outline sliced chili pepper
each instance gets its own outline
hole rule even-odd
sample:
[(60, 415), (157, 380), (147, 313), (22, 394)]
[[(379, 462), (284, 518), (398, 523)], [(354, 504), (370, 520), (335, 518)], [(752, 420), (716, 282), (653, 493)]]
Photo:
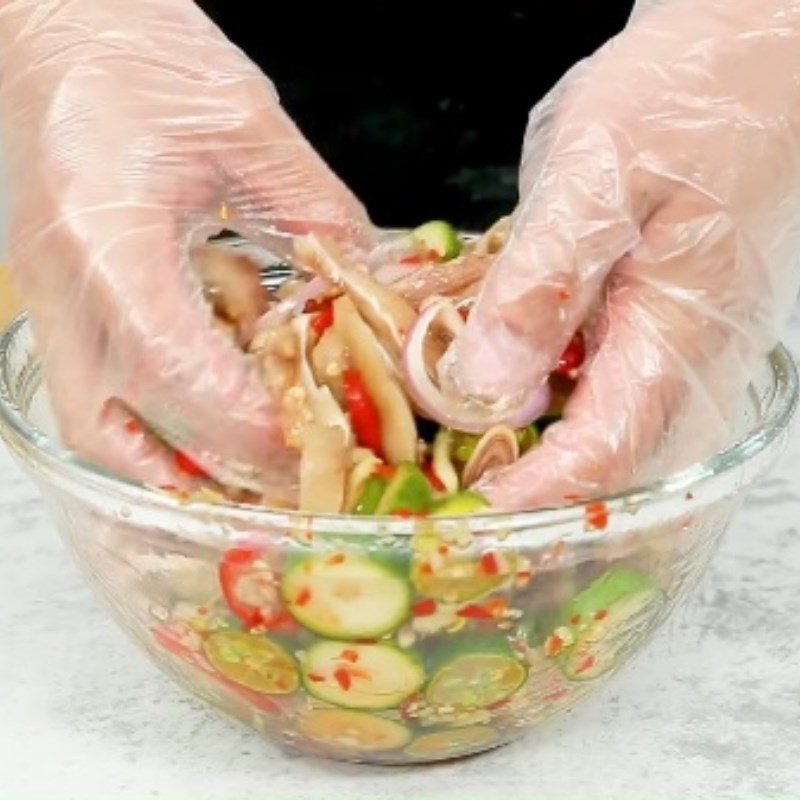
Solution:
[(393, 465), (381, 463), (374, 468), (373, 473), (374, 475), (388, 479), (393, 478), (397, 471), (397, 467)]
[(357, 441), (362, 446), (373, 450), (378, 456), (382, 458), (381, 423), (379, 413), (373, 401), (369, 395), (360, 372), (356, 370), (345, 370), (342, 375), (346, 405)]
[(572, 377), (575, 371), (584, 363), (586, 355), (585, 342), (584, 337), (581, 331), (577, 331), (561, 356), (556, 367), (555, 372), (564, 377)]
[(483, 606), (475, 604), (468, 604), (456, 612), (458, 616), (470, 619), (481, 619), (492, 618), (492, 613)]
[(491, 616), (496, 618), (502, 616), (508, 607), (508, 601), (504, 598), (492, 598), (494, 599), (487, 600), (484, 606), (485, 611)]
[(587, 521), (590, 527), (600, 530), (604, 530), (607, 527), (609, 519), (609, 512), (605, 502), (599, 501), (586, 505), (585, 512)]
[(575, 670), (576, 674), (580, 674), (590, 669), (595, 666), (596, 662), (596, 657), (593, 655), (589, 655), (579, 664)]
[(414, 603), (412, 607), (412, 614), (417, 617), (429, 616), (435, 613), (437, 609), (437, 604), (435, 600), (431, 598), (425, 598)]
[(340, 653), (340, 658), (351, 663), (357, 663), (359, 656), (358, 652), (350, 649), (345, 649)]
[(138, 420), (131, 418), (126, 421), (124, 426), (127, 432), (131, 434), (137, 434), (142, 432), (143, 428), (141, 424)]
[(445, 485), (436, 473), (431, 462), (430, 461), (426, 461), (422, 468), (425, 475), (434, 490), (441, 492), (447, 490)]
[(487, 551), (482, 554), (480, 558), (480, 564), (483, 572), (488, 575), (496, 575), (500, 572), (500, 567), (496, 553), (492, 551)]
[(325, 680), (324, 676), (319, 675), (315, 673), (309, 673), (307, 677), (310, 681), (319, 683), (320, 682), (324, 682)]
[(564, 642), (557, 634), (552, 634), (545, 640), (544, 649), (547, 656), (555, 656), (560, 653), (564, 646)]
[(417, 518), (424, 518), (428, 516), (427, 512), (419, 512), (406, 508), (398, 508), (391, 513), (391, 516), (397, 517), (402, 519)]
[(334, 324), (334, 310), (332, 302), (328, 300), (327, 304), (323, 305), (313, 318), (310, 324), (311, 329), (317, 338), (320, 338), (325, 332), (329, 328)]
[[(223, 556), (218, 569), (218, 576), (223, 595), (228, 606), (235, 616), (239, 618), (248, 629), (265, 623), (264, 610), (260, 607), (244, 601), (240, 596), (238, 587), (239, 583), (244, 577), (252, 575), (260, 569), (255, 563), (261, 557), (261, 553), (256, 549), (243, 547), (229, 549)], [(268, 612), (268, 617), (272, 617), (271, 608)], [(272, 577), (265, 574), (265, 579)], [(261, 571), (267, 572), (262, 566)]]
[(339, 668), (334, 673), (334, 677), (341, 688), (345, 691), (349, 690), (352, 682), (350, 672), (344, 668)]
[(199, 478), (209, 478), (208, 473), (196, 462), (192, 458), (182, 451), (178, 450), (174, 455), (175, 464), (178, 469), (188, 475)]
[(295, 604), (299, 606), (306, 605), (310, 601), (311, 597), (311, 591), (307, 587), (303, 587), (299, 592), (295, 599)]

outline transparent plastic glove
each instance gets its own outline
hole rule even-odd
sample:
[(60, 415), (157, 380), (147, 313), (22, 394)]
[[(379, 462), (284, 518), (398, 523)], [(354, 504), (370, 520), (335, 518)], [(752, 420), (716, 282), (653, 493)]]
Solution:
[(520, 196), (510, 240), (493, 265), (465, 330), (439, 365), (452, 391), (493, 401), (502, 396), (521, 396), (542, 384), (575, 330), (588, 323), (595, 352), (560, 422), (547, 432), (542, 445), (505, 471), (487, 478), (480, 487), (498, 507), (517, 509), (620, 490), (707, 455), (724, 442), (755, 363), (773, 346), (798, 290), (800, 240), (800, 3), (784, 0), (667, 0), (638, 7), (627, 29), (588, 61), (577, 66), (532, 114), (521, 167)]
[(84, 455), (134, 477), (158, 483), (186, 483), (186, 472), (175, 474), (173, 453), (129, 421), (131, 413), (158, 430), (170, 431), (177, 443), (218, 476), (237, 482), (289, 484), (293, 475), (282, 438), (276, 405), (266, 394), (252, 368), (225, 335), (213, 329), (211, 311), (203, 299), (200, 282), (189, 266), (189, 248), (226, 226), (269, 246), (280, 240), (276, 234), (314, 229), (353, 240), (365, 235), (369, 226), (365, 211), (316, 154), (279, 105), (271, 84), (189, 0), (17, 0), (0, 5), (0, 99), (11, 196), (10, 259), (44, 356), (48, 386), (66, 443)]

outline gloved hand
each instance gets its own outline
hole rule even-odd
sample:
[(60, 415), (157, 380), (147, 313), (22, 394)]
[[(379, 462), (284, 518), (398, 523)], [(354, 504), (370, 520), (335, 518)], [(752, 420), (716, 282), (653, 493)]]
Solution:
[(588, 324), (594, 354), (560, 422), (548, 430), (540, 447), (479, 486), (499, 508), (519, 509), (624, 489), (708, 455), (728, 437), (731, 420), (756, 363), (773, 346), (798, 290), (800, 237), (800, 4), (791, 0), (668, 0), (639, 6), (626, 30), (585, 63), (579, 64), (531, 115), (521, 168), (520, 197), (509, 242), (493, 264), (467, 326), (439, 366), (449, 391), (495, 403), (501, 396), (521, 397), (542, 384), (576, 329)]
[(1, 110), (11, 189), (10, 258), (45, 361), (47, 382), (66, 444), (108, 467), (154, 483), (185, 484), (193, 469), (176, 471), (173, 452), (139, 429), (131, 415), (174, 435), (196, 461), (236, 484), (251, 475), (253, 484), (290, 481), (276, 407), (243, 357), (224, 334), (214, 330), (198, 277), (188, 269), (190, 247), (226, 226), (269, 245), (269, 233), (315, 229), (352, 241), (368, 234), (369, 222), (362, 207), (320, 159), (281, 108), (271, 84), (189, 0), (143, 0), (109, 3), (104, 0), (18, 0), (0, 5)]

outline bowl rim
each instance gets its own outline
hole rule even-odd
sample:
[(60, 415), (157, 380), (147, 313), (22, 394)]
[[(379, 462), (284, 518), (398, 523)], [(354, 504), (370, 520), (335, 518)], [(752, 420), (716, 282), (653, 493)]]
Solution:
[[(113, 497), (134, 508), (143, 504), (151, 509), (182, 513), (208, 522), (218, 518), (262, 529), (285, 528), (312, 532), (322, 530), (332, 534), (375, 533), (377, 525), (382, 535), (401, 536), (413, 534), (421, 523), (431, 524), (431, 519), (420, 520), (333, 514), (320, 514), (198, 498), (185, 499), (132, 479), (117, 475), (63, 447), (28, 421), (11, 396), (11, 375), (8, 355), (15, 341), (29, 325), (28, 315), (23, 312), (0, 332), (0, 435), (23, 462), (32, 461), (38, 468), (60, 473), (75, 483)], [(736, 469), (763, 453), (788, 430), (798, 403), (798, 374), (796, 365), (787, 349), (780, 343), (766, 356), (772, 378), (765, 412), (744, 435), (712, 456), (650, 483), (589, 500), (579, 500), (566, 504), (516, 512), (495, 511), (463, 517), (436, 517), (437, 526), (455, 522), (473, 532), (488, 533), (526, 528), (538, 530), (580, 525), (576, 535), (598, 533), (606, 539), (614, 530), (593, 531), (586, 521), (591, 507), (603, 502), (610, 518), (620, 511), (634, 514), (646, 505), (660, 504), (678, 498), (692, 501), (700, 487)], [(704, 497), (706, 503), (731, 492), (729, 488)]]

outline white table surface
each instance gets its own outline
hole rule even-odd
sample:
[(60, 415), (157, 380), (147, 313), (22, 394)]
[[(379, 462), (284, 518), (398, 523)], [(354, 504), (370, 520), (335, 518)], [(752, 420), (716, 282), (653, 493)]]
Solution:
[[(460, 763), (420, 768), (373, 768), (287, 756), (246, 728), (208, 710), (169, 681), (136, 650), (94, 600), (59, 541), (34, 490), (0, 446), (0, 798), (93, 798), (290, 799), (333, 798), (584, 798), (784, 798), (800, 796), (800, 434), (777, 470), (752, 496), (727, 535), (699, 589), (662, 630), (648, 650), (597, 695), (568, 716), (535, 731), (524, 740)], [(800, 354), (800, 328), (794, 325), (789, 342)]]

